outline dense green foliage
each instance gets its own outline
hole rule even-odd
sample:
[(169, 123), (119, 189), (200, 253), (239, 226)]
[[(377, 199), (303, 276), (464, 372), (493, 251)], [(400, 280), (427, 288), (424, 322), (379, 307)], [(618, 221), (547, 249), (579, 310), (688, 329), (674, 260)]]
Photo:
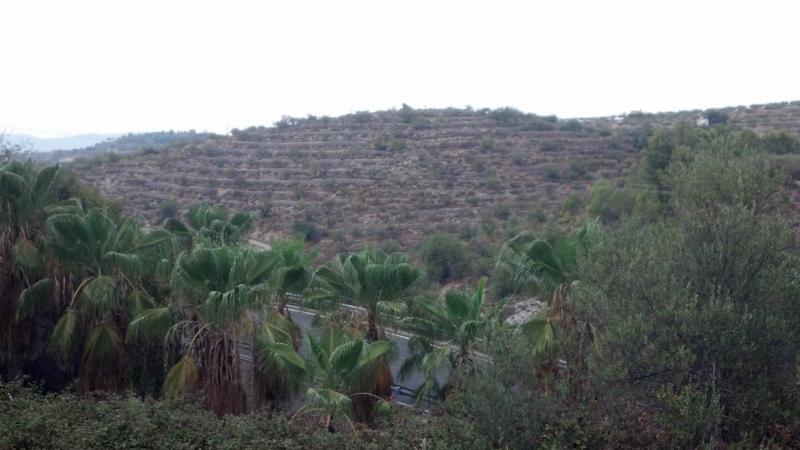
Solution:
[(178, 449), (230, 449), (253, 448), (287, 449), (402, 449), (413, 448), (448, 449), (457, 441), (462, 449), (482, 449), (487, 447), (486, 441), (458, 419), (426, 417), (408, 413), (381, 420), (375, 428), (359, 427), (356, 432), (331, 433), (309, 422), (290, 419), (284, 415), (267, 413), (219, 418), (196, 404), (183, 401), (164, 401), (142, 400), (134, 396), (83, 399), (72, 394), (44, 395), (15, 384), (0, 385), (0, 448), (59, 448), (82, 449), (120, 448)]

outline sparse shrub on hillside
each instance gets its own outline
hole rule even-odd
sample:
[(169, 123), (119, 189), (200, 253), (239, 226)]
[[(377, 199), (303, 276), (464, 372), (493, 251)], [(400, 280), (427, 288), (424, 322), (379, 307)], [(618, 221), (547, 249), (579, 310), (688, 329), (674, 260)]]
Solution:
[(545, 141), (540, 144), (540, 150), (543, 152), (554, 152), (559, 151), (563, 149), (563, 144), (553, 141)]
[(486, 153), (484, 152), (489, 152), (495, 149), (496, 148), (496, 144), (494, 140), (494, 139), (487, 137), (481, 139), (479, 146), (480, 151)]
[(417, 116), (411, 124), (413, 129), (418, 130), (427, 130), (433, 128), (433, 122), (426, 118), (421, 116)]
[(574, 132), (582, 131), (584, 127), (583, 123), (578, 120), (574, 119), (569, 120), (565, 121), (561, 124), (560, 129), (565, 131)]
[(572, 178), (579, 178), (585, 176), (587, 171), (585, 162), (581, 159), (578, 159), (571, 162), (569, 166), (569, 170), (573, 176)]
[(415, 109), (410, 106), (403, 103), (403, 105), (400, 109), (400, 120), (409, 125), (416, 130), (425, 130), (430, 129), (433, 125), (431, 121), (419, 115)]
[(308, 165), (308, 170), (310, 179), (311, 178), (316, 178), (320, 176), (321, 175), (321, 171), (319, 163), (316, 161), (312, 160)]
[(257, 210), (259, 217), (263, 219), (271, 216), (273, 207), (271, 200), (265, 200), (260, 203)]
[(372, 121), (372, 115), (368, 112), (370, 111), (359, 111), (354, 114), (354, 119), (356, 123), (363, 124), (367, 123), (371, 121)]
[(529, 212), (527, 218), (531, 221), (541, 223), (547, 222), (547, 216), (544, 211), (541, 207), (537, 207)]
[(444, 281), (461, 278), (465, 273), (468, 263), (466, 259), (466, 248), (463, 242), (454, 236), (447, 234), (438, 233), (427, 237), (420, 245), (418, 249), (418, 253), (425, 266), (426, 272), (429, 279), (439, 281)]
[(606, 148), (610, 150), (621, 150), (624, 146), (624, 139), (620, 133), (615, 132), (607, 136), (607, 143)]
[(414, 109), (410, 106), (404, 103), (403, 102), (400, 112), (400, 116), (402, 121), (407, 124), (412, 124), (418, 119), (418, 115)]
[(583, 201), (581, 197), (578, 193), (573, 192), (567, 197), (563, 203), (561, 208), (562, 214), (566, 213), (572, 216), (575, 216), (579, 213), (583, 206)]
[(503, 225), (503, 232), (505, 239), (511, 239), (522, 231), (521, 224), (519, 219), (516, 213), (512, 213)]
[(371, 143), (372, 148), (379, 151), (389, 151), (391, 148), (391, 138), (388, 133), (384, 132), (380, 132), (372, 138)]
[(510, 107), (505, 107), (492, 110), (488, 113), (489, 117), (495, 120), (498, 125), (508, 126), (521, 124), (527, 115), (520, 110)]
[(486, 236), (491, 238), (495, 233), (497, 227), (497, 223), (494, 217), (489, 215), (483, 215), (481, 219), (480, 225), (482, 230)]
[(299, 121), (300, 120), (289, 116), (282, 116), (282, 117), (279, 121), (275, 122), (276, 129), (277, 128), (282, 130), (291, 126), (296, 125)]
[(165, 220), (171, 218), (177, 217), (178, 213), (178, 208), (177, 204), (174, 199), (167, 199), (162, 205), (159, 212), (161, 218)]
[(316, 242), (320, 236), (313, 218), (307, 215), (305, 218), (294, 221), (291, 227), (293, 234), (301, 236), (308, 242)]
[(512, 215), (512, 210), (509, 206), (505, 204), (500, 203), (495, 205), (493, 211), (494, 217), (502, 221), (506, 220)]
[(523, 122), (522, 128), (526, 130), (540, 131), (544, 131), (553, 130), (556, 128), (554, 122), (550, 121), (548, 117), (544, 117), (538, 116), (532, 114), (527, 116), (527, 120)]
[(391, 141), (390, 150), (394, 152), (398, 152), (406, 149), (407, 146), (406, 141), (403, 140), (398, 138), (396, 138)]
[(561, 178), (561, 174), (560, 170), (557, 165), (549, 164), (543, 168), (543, 173), (546, 180), (551, 181), (559, 181)]
[(486, 186), (487, 188), (495, 191), (499, 189), (500, 185), (499, 179), (497, 178), (496, 174), (492, 173), (488, 174), (488, 178), (486, 182)]

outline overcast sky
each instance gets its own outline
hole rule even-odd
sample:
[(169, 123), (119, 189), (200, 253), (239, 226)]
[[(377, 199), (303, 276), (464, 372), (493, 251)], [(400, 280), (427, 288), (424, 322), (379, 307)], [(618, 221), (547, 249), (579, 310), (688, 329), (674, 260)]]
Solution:
[(632, 110), (655, 111), (702, 108), (800, 99), (800, 69), (797, 2), (675, 1), (431, 1), (207, 1), (75, 1), (1, 0), (0, 5), (0, 131), (26, 133), (44, 137), (79, 133), (191, 129), (225, 132), (232, 128), (271, 124), (283, 115), (337, 115), (362, 110), (388, 109), (406, 103), (416, 107), (495, 107), (509, 105), (530, 112), (568, 117), (618, 114)]

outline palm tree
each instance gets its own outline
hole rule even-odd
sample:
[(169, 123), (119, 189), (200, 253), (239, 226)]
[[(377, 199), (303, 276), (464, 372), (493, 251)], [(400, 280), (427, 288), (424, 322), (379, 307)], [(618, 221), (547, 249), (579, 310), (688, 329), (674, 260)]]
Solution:
[(273, 241), (269, 252), (275, 263), (269, 282), (272, 289), (273, 302), (275, 303), (277, 312), (291, 321), (291, 317), (287, 308), (290, 293), (302, 293), (308, 285), (311, 273), (311, 263), (316, 257), (316, 253), (306, 253), (304, 249), (304, 243), (300, 238), (292, 241)]
[[(407, 307), (402, 298), (420, 275), (420, 271), (408, 263), (404, 255), (397, 253), (389, 255), (379, 251), (365, 250), (359, 253), (340, 255), (329, 263), (318, 268), (312, 277), (308, 298), (312, 304), (325, 305), (353, 305), (363, 308), (366, 313), (365, 337), (370, 343), (383, 338), (383, 331), (378, 329), (378, 320), (402, 314)], [(391, 397), (392, 374), (388, 361), (384, 358), (376, 362), (376, 378), (382, 381), (371, 394), (384, 398)], [(358, 408), (362, 411), (370, 406), (373, 401), (363, 398), (364, 404)]]
[(55, 185), (59, 171), (57, 164), (36, 171), (31, 162), (12, 161), (0, 168), (0, 361), (3, 368), (0, 374), (13, 375), (17, 369), (20, 356), (29, 360), (37, 358), (45, 347), (47, 328), (52, 322), (44, 319), (43, 313), (54, 312), (57, 288), (56, 281), (60, 272), (59, 267), (52, 263), (44, 238), (44, 223), (47, 217), (46, 208), (57, 200)]
[[(410, 355), (401, 366), (400, 373), (401, 378), (405, 378), (418, 369), (423, 375), (425, 380), (417, 390), (418, 399), (433, 389), (441, 397), (451, 390), (460, 386), (460, 374), (472, 372), (480, 367), (480, 358), (477, 348), (483, 335), (496, 317), (498, 310), (497, 306), (487, 313), (483, 311), (486, 278), (479, 281), (476, 291), (450, 289), (445, 292), (439, 302), (425, 298), (414, 298), (412, 314), (403, 319), (403, 323), (416, 333), (409, 341)], [(436, 377), (446, 368), (449, 375), (447, 386), (440, 388)]]
[(326, 427), (333, 432), (332, 420), (338, 417), (342, 418), (352, 425), (353, 420), (366, 423), (390, 408), (386, 398), (375, 393), (382, 390), (387, 381), (383, 367), (384, 362), (395, 354), (395, 345), (389, 341), (373, 341), (365, 339), (360, 330), (343, 328), (332, 320), (328, 320), (321, 331), (321, 335), (318, 339), (312, 332), (307, 334), (309, 348), (312, 354), (311, 361), (305, 363), (295, 354), (292, 358), (297, 369), (313, 374), (314, 385), (308, 388), (306, 394), (307, 404), (293, 416), (315, 411), (324, 413)]
[(520, 289), (535, 287), (546, 297), (549, 308), (546, 317), (532, 319), (520, 327), (520, 331), (531, 340), (533, 354), (548, 359), (554, 367), (553, 355), (557, 345), (555, 323), (568, 327), (572, 325), (568, 302), (570, 290), (579, 282), (578, 275), (579, 259), (590, 248), (597, 236), (600, 224), (593, 219), (570, 233), (548, 240), (539, 238), (530, 233), (525, 232), (508, 241), (498, 253), (496, 270), (509, 275)]
[(136, 243), (140, 236), (137, 226), (130, 218), (118, 225), (96, 207), (83, 214), (80, 203), (71, 206), (73, 212), (58, 212), (48, 218), (47, 225), (55, 254), (75, 279), (77, 286), (71, 293), (67, 308), (56, 325), (50, 340), (50, 348), (67, 368), (71, 366), (76, 355), (80, 352), (80, 388), (82, 392), (97, 390), (119, 391), (126, 386), (125, 370), (129, 357), (123, 341), (129, 319), (141, 311), (155, 306), (155, 301), (142, 286), (142, 263), (136, 252)]
[(186, 217), (190, 225), (198, 234), (205, 243), (217, 245), (231, 245), (243, 243), (247, 240), (247, 235), (251, 230), (255, 222), (253, 214), (239, 212), (230, 217), (226, 210), (203, 203), (190, 207)]
[(405, 256), (399, 253), (388, 255), (379, 251), (364, 250), (358, 253), (340, 255), (329, 263), (318, 268), (313, 274), (309, 291), (309, 301), (316, 304), (352, 305), (364, 308), (367, 315), (366, 337), (370, 340), (377, 340), (383, 336), (376, 323), (383, 317), (401, 314), (407, 307), (402, 300), (404, 295), (419, 277), (422, 272), (409, 264)]
[(170, 284), (174, 293), (170, 305), (145, 311), (132, 322), (128, 335), (133, 341), (142, 335), (164, 335), (169, 359), (174, 362), (167, 374), (163, 388), (165, 395), (170, 396), (201, 391), (208, 407), (220, 415), (245, 412), (248, 406), (241, 357), (244, 349), (252, 343), (255, 328), (268, 326), (261, 319), (269, 291), (267, 283), (274, 263), (267, 253), (239, 247), (210, 247), (200, 246), (180, 255), (173, 268)]

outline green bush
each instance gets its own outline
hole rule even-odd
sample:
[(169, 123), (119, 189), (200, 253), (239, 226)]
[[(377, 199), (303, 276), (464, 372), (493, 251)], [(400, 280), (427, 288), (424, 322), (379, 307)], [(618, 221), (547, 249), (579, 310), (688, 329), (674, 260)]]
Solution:
[(526, 116), (526, 114), (512, 107), (504, 107), (491, 110), (488, 115), (500, 125), (515, 125), (521, 123)]
[(766, 152), (780, 155), (787, 154), (796, 154), (800, 153), (800, 139), (783, 131), (771, 132), (765, 135), (762, 139), (762, 147)]
[(636, 220), (625, 224), (597, 251), (584, 282), (601, 288), (585, 296), (586, 316), (602, 334), (596, 358), (600, 385), (605, 389), (610, 410), (638, 405), (641, 414), (660, 426), (652, 431), (653, 446), (676, 448), (692, 448), (738, 442), (782, 447), (800, 438), (800, 407), (797, 383), (797, 356), (800, 352), (799, 291), (795, 282), (797, 258), (786, 250), (795, 247), (791, 221), (782, 215), (780, 190), (784, 180), (758, 156), (714, 142), (698, 147), (693, 160), (672, 167), (670, 214), (647, 226)]
[(294, 235), (298, 235), (308, 242), (316, 242), (319, 238), (319, 234), (315, 223), (312, 218), (306, 216), (306, 218), (294, 221), (292, 225), (292, 231)]
[(429, 236), (423, 240), (418, 249), (418, 253), (425, 266), (428, 278), (432, 280), (443, 281), (460, 278), (464, 275), (468, 265), (466, 254), (466, 248), (463, 242), (454, 236), (446, 234), (437, 233)]
[(418, 416), (411, 411), (395, 409), (395, 413), (374, 428), (343, 426), (332, 433), (312, 421), (290, 421), (287, 416), (266, 412), (219, 418), (199, 405), (187, 402), (143, 400), (133, 396), (122, 397), (116, 396), (81, 398), (69, 393), (45, 395), (17, 384), (0, 384), (0, 448), (54, 448), (77, 449), (134, 448), (151, 449), (194, 449), (203, 448), (226, 449), (255, 448), (303, 449), (320, 448), (345, 449), (369, 449), (446, 448), (487, 449), (487, 443), (460, 420)]

